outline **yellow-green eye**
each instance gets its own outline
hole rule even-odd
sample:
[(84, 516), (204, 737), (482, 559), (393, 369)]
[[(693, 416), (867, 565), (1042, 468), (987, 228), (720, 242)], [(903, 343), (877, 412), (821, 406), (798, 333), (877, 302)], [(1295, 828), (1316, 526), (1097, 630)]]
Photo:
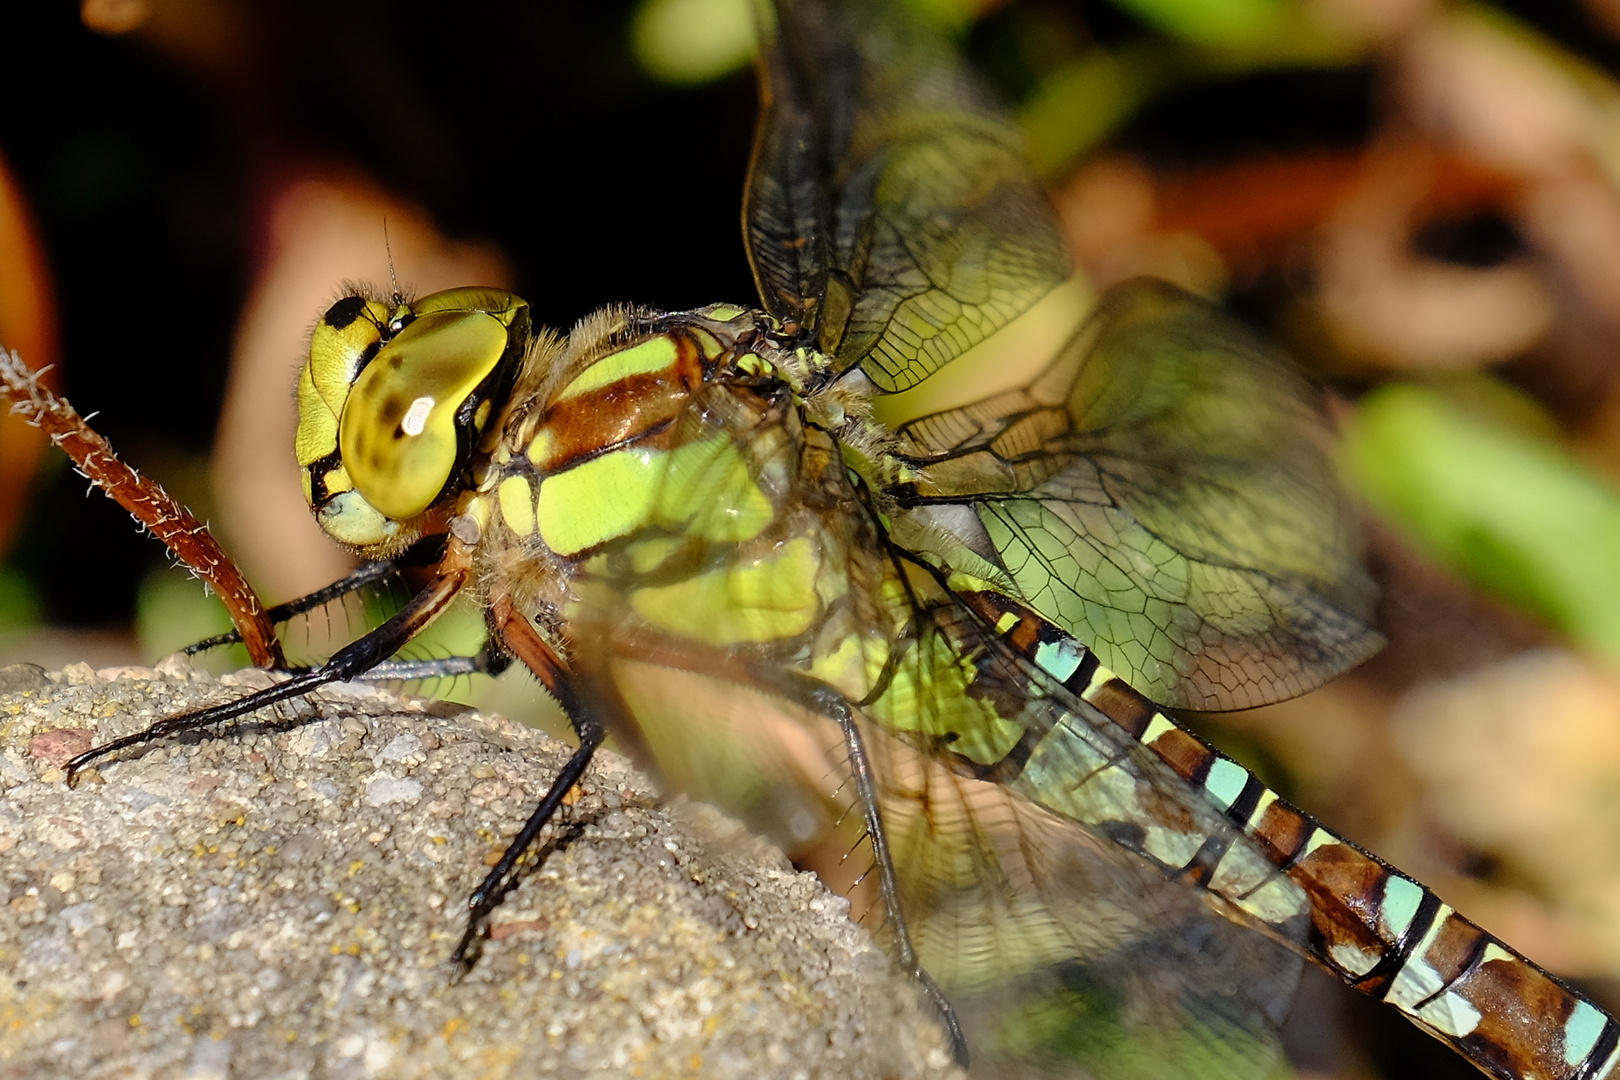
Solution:
[(402, 535), (397, 523), (416, 517), (435, 502), (458, 472), (509, 387), (529, 338), (528, 308), (525, 301), (496, 289), (447, 290), (395, 308), (357, 296), (345, 297), (330, 308), (313, 334), (309, 361), (300, 375), (297, 453), (305, 472), (305, 492), (323, 527), (338, 540), (357, 547), (394, 544)]
[(337, 450), (338, 422), (351, 386), (360, 367), (385, 336), (385, 327), (392, 312), (386, 304), (360, 296), (348, 296), (334, 303), (318, 323), (312, 335), (309, 358), (301, 372), (298, 387), (299, 422), (295, 444), (298, 462), (304, 469)]
[(489, 315), (446, 312), (419, 317), (388, 342), (360, 375), (348, 397), (340, 425), (340, 451), (356, 487), (375, 508), (392, 519), (410, 518), (424, 511), (439, 495), (459, 459), (456, 413), (506, 351), (506, 329)]

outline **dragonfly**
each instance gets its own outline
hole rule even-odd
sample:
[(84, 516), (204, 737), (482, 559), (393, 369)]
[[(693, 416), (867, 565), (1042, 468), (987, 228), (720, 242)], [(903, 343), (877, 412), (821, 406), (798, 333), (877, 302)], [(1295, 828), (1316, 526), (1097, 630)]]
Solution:
[[(561, 335), (535, 325), (525, 300), (497, 289), (345, 294), (320, 317), (299, 379), (296, 454), (308, 503), (326, 533), (368, 561), (357, 574), (275, 613), (280, 618), (358, 589), (404, 563), (430, 567), (427, 583), (389, 619), (316, 666), (235, 701), (168, 719), (78, 756), (69, 775), (124, 749), (246, 715), (334, 680), (527, 668), (563, 707), (579, 745), (504, 855), (472, 893), (457, 961), (475, 957), (486, 923), (609, 732), (672, 788), (722, 805), (868, 905), (862, 917), (931, 999), (974, 1075), (1262, 1077), (1280, 1068), (1278, 1030), (1305, 959), (1391, 1006), (1496, 1078), (1602, 1080), (1620, 1069), (1620, 1022), (1451, 908), (1429, 890), (1280, 798), (1246, 768), (1181, 727), (1171, 712), (1243, 709), (1300, 695), (1357, 664), (1380, 646), (1349, 512), (1332, 479), (1321, 394), (1258, 339), (1208, 303), (1151, 280), (1118, 286), (1040, 356), (1020, 356), (1018, 327), (1072, 285), (1073, 270), (1043, 188), (1023, 156), (1016, 126), (945, 41), (895, 2), (778, 0), (761, 13), (761, 111), (742, 214), (759, 303), (670, 312), (610, 305)], [(390, 660), (459, 596), (483, 605), (490, 637), (480, 655), (443, 661)]]

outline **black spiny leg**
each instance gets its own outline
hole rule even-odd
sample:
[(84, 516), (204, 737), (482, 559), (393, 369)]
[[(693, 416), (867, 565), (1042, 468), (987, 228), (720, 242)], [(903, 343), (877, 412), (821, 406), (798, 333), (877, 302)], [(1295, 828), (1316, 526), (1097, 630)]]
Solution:
[(898, 883), (886, 837), (870, 761), (852, 707), (844, 696), (833, 687), (809, 677), (779, 675), (773, 682), (803, 706), (837, 723), (843, 736), (853, 783), (860, 803), (879, 878), (879, 887), (900, 963), (919, 984), (936, 1009), (951, 1039), (955, 1057), (964, 1067), (968, 1061), (967, 1044), (958, 1019), (948, 999), (921, 964), (912, 945), (899, 901)]
[[(364, 563), (340, 580), (306, 595), (269, 609), (267, 616), (271, 623), (278, 625), (397, 574), (402, 570), (433, 565), (443, 558), (446, 539), (442, 536), (432, 536), (419, 541), (401, 554), (391, 559)], [(235, 630), (193, 643), (182, 650), (183, 654), (190, 656), (218, 647), (239, 643), (242, 637)]]
[(471, 961), (469, 950), (486, 925), (488, 917), (516, 882), (515, 867), (554, 816), (566, 795), (583, 776), (605, 735), (605, 727), (578, 692), (574, 677), (555, 650), (539, 636), (532, 623), (505, 598), (499, 598), (490, 607), (490, 626), (500, 648), (495, 652), (520, 659), (561, 705), (580, 742), (505, 853), (468, 898), (468, 923), (451, 959), (464, 969)]
[(456, 571), (437, 578), (388, 621), (336, 653), (325, 663), (276, 685), (227, 703), (161, 720), (141, 732), (105, 743), (73, 758), (64, 768), (70, 785), (80, 770), (113, 752), (224, 722), (288, 699), (299, 697), (325, 684), (359, 677), (395, 653), (446, 608), (465, 582), (465, 571)]
[(516, 883), (515, 867), (554, 816), (563, 799), (584, 774), (605, 735), (602, 725), (587, 715), (578, 714), (564, 706), (581, 743), (559, 772), (547, 792), (501, 857), (468, 899), (468, 921), (461, 938), (451, 956), (452, 963), (466, 968), (472, 960), (469, 950), (482, 932), (489, 916)]

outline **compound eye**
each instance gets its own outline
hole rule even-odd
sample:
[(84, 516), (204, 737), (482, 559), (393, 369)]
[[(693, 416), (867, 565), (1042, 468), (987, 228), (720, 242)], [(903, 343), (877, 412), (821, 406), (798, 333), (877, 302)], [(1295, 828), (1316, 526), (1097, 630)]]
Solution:
[(405, 520), (422, 513), (441, 495), (459, 459), (457, 412), (497, 366), (508, 349), (509, 326), (489, 312), (461, 309), (435, 311), (420, 315), (384, 344), (356, 379), (342, 410), (339, 444), (343, 462), (365, 502), (390, 519)]
[(339, 418), (357, 372), (383, 339), (383, 326), (390, 310), (381, 303), (353, 294), (334, 303), (314, 329), (308, 358), (302, 367), (298, 385), (298, 426), (295, 446), (299, 465), (306, 469), (337, 450)]

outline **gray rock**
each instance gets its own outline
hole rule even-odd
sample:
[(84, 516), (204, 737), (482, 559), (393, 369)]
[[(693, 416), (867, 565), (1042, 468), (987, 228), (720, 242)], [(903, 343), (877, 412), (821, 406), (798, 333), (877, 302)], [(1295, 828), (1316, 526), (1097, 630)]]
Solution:
[(13, 679), (0, 704), (0, 1077), (470, 1078), (581, 1075), (905, 1078), (956, 1075), (945, 1040), (916, 993), (821, 883), (708, 807), (658, 804), (647, 781), (614, 755), (602, 753), (565, 813), (574, 838), (548, 852), (500, 907), (480, 961), (457, 983), (446, 961), (462, 929), (463, 901), (565, 759), (568, 749), (534, 730), (471, 711), (454, 716), (365, 687), (335, 686), (300, 705), (258, 714), (222, 738), (186, 738), (123, 754), (68, 788), (59, 765), (84, 745), (140, 729), (155, 719), (264, 685), (262, 672), (216, 681), (175, 666), (94, 670), (78, 665), (64, 673)]

